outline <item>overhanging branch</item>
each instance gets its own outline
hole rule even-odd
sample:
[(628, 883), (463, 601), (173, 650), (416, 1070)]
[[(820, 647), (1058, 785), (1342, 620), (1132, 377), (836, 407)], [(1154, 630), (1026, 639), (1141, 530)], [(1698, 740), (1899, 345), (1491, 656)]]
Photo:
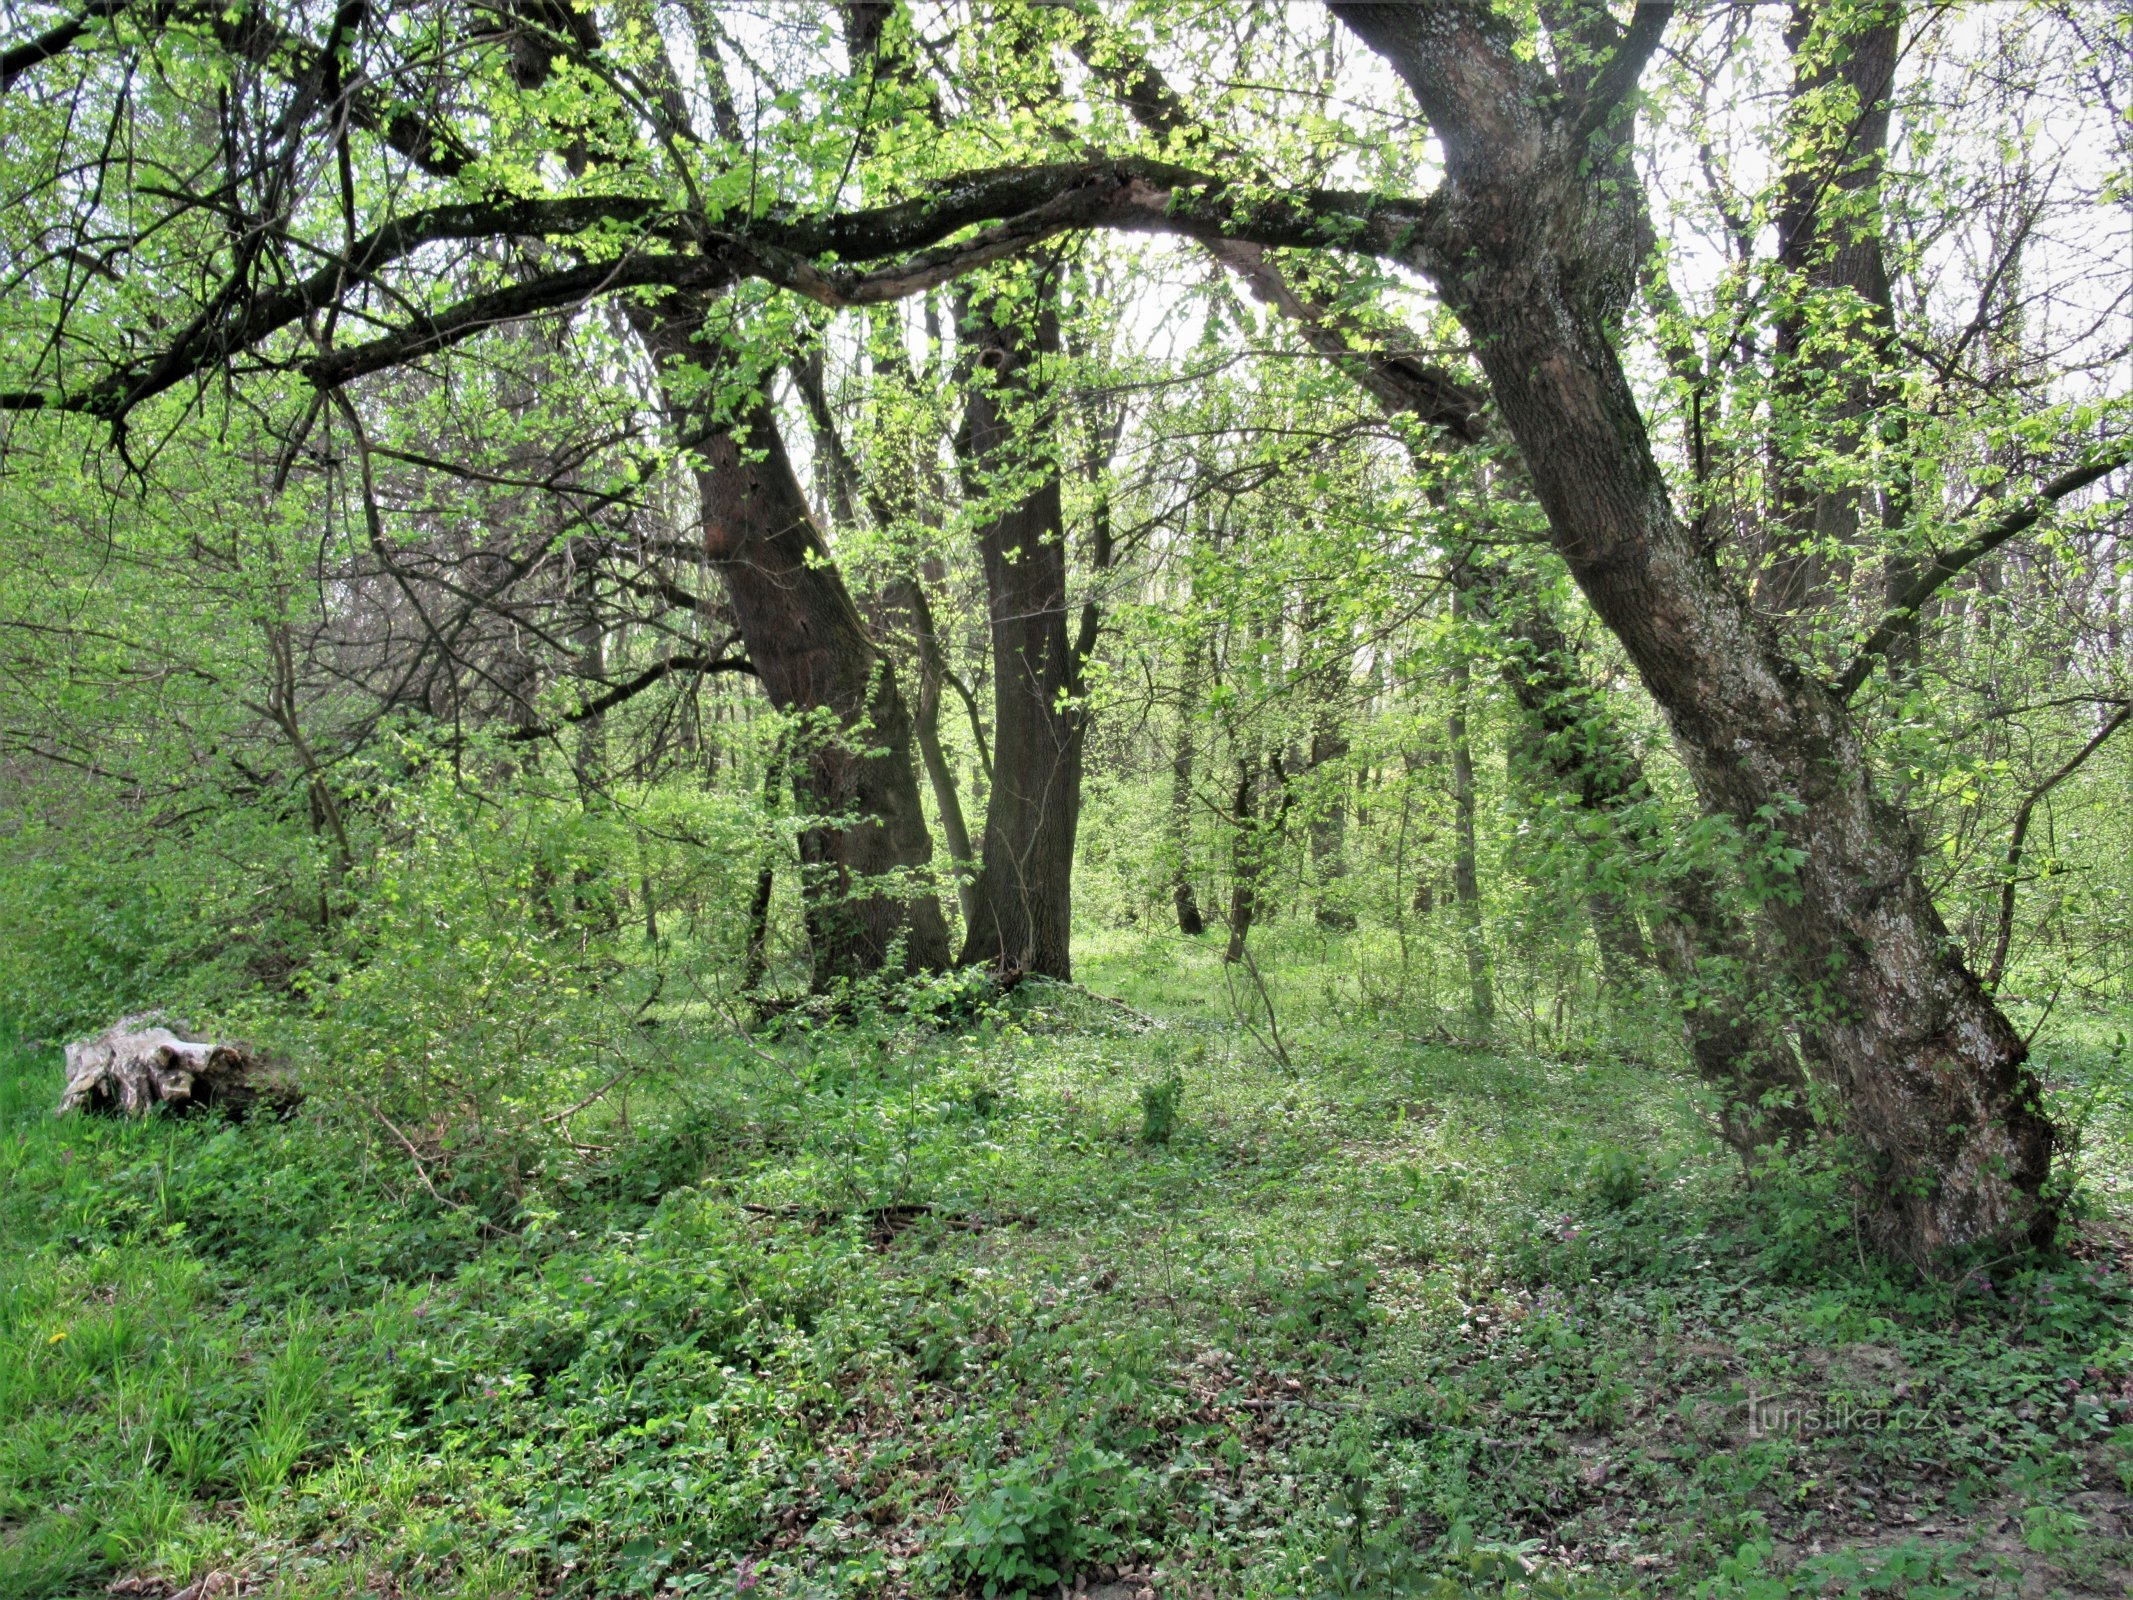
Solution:
[(114, 16), (128, 6), (130, 0), (93, 0), (81, 13), (0, 54), (0, 93), (7, 92), (21, 76), (35, 67), (66, 52), (98, 21)]
[(712, 292), (755, 277), (832, 307), (870, 306), (908, 297), (1070, 231), (1098, 227), (1276, 247), (1343, 249), (1423, 266), (1435, 256), (1437, 202), (1338, 190), (1248, 187), (1168, 162), (1127, 157), (966, 173), (903, 202), (817, 217), (773, 213), (740, 232), (723, 232), (641, 194), (622, 194), (462, 203), (427, 208), (387, 222), (290, 286), (268, 292), (234, 279), (158, 354), (116, 369), (72, 392), (0, 391), (0, 410), (57, 410), (121, 421), (135, 406), (230, 360), (379, 280), (384, 270), (430, 245), (453, 240), (574, 237), (620, 226), (634, 231), (637, 249), (483, 292), (367, 343), (315, 357), (302, 370), (325, 388), (432, 353), (504, 321), (568, 307), (600, 294), (646, 286)]

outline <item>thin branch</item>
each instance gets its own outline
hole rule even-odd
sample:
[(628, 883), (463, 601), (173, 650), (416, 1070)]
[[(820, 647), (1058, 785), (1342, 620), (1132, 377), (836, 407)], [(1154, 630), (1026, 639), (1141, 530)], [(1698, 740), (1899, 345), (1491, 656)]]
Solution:
[(2079, 769), (2120, 727), (2133, 717), (2133, 705), (2123, 706), (2101, 726), (2092, 738), (2030, 793), (2016, 813), (2003, 865), (1994, 951), (1981, 982), (1987, 990), (1996, 992), (2006, 969), (2011, 944), (2019, 870), (2034, 810), (2057, 786)]
[(1879, 661), (1905, 632), (1926, 602), (1962, 571), (2031, 528), (2060, 501), (2133, 462), (2133, 437), (2119, 440), (2087, 464), (2067, 471), (2039, 488), (2028, 503), (1994, 521), (1972, 540), (1934, 557), (1886, 611), (1836, 682), (1838, 696), (1848, 699), (1865, 681)]
[(556, 722), (512, 729), (504, 737), (511, 742), (529, 742), (553, 736), (561, 727), (587, 721), (633, 698), (674, 672), (755, 674), (753, 663), (743, 657), (714, 657), (690, 654), (671, 657), (655, 663), (640, 673), (572, 711), (566, 713)]

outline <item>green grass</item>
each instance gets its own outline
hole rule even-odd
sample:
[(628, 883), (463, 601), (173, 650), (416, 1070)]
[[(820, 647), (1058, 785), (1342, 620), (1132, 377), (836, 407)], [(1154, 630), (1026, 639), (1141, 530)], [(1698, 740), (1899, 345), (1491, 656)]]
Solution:
[(485, 1174), (478, 1145), (424, 1179), (375, 1132), (314, 1106), (288, 1124), (56, 1122), (57, 1052), (8, 1051), (0, 1073), (0, 1596), (96, 1595), (120, 1575), (190, 1581), (219, 1568), (279, 1595), (1017, 1594), (1122, 1572), (1168, 1595), (1609, 1594), (1945, 1596), (2124, 1593), (2133, 1455), (2133, 1340), (2117, 1203), (2125, 1133), (2110, 1034), (2062, 1024), (2042, 1052), (2068, 1105), (2087, 1107), (2090, 1216), (2067, 1257), (1936, 1285), (1871, 1263), (1831, 1176), (1803, 1169), (1748, 1188), (1707, 1135), (1684, 1080), (1625, 1046), (1569, 1056), (1453, 1047), (1353, 1002), (1336, 949), (1316, 966), (1300, 938), (1274, 991), (1289, 1067), (1240, 1027), (1211, 949), (1167, 939), (1088, 950), (1085, 992), (1033, 986), (986, 1018), (941, 1031), (874, 1019), (749, 1047), (670, 1024), (666, 1071), (520, 1182)]

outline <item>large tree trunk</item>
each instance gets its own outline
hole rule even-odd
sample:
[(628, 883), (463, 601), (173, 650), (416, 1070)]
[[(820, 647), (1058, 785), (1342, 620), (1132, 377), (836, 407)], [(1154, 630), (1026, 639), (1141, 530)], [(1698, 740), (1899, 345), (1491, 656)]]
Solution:
[[(1797, 1057), (1757, 979), (1758, 961), (1749, 932), (1727, 909), (1719, 886), (1699, 873), (1668, 877), (1648, 948), (1634, 911), (1621, 897), (1595, 890), (1587, 904), (1604, 960), (1617, 975), (1654, 956), (1681, 1007), (1685, 1042), (1699, 1076), (1717, 1092), (1720, 1132), (1745, 1160), (1780, 1140), (1801, 1140), (1814, 1129), (1807, 1084)], [(1479, 548), (1464, 553), (1461, 594), (1506, 640), (1501, 674), (1536, 733), (1541, 759), (1551, 778), (1590, 813), (1607, 818), (1638, 858), (1649, 862), (1659, 854), (1641, 760), (1579, 665), (1576, 648), (1540, 595)], [(1294, 320), (1310, 344), (1342, 367), (1393, 416), (1408, 415), (1463, 443), (1483, 438), (1485, 399), (1456, 377), (1401, 353), (1424, 347), (1421, 337), (1380, 317), (1368, 318), (1298, 294), (1274, 260), (1256, 246), (1222, 243), (1211, 248), (1259, 297)], [(1425, 877), (1416, 887), (1415, 910), (1428, 911), (1432, 888)]]
[[(1752, 940), (1708, 877), (1694, 872), (1670, 879), (1647, 947), (1633, 910), (1621, 897), (1594, 890), (1587, 903), (1604, 964), (1618, 977), (1654, 954), (1682, 1011), (1684, 1041), (1698, 1074), (1716, 1092), (1721, 1135), (1748, 1161), (1775, 1143), (1803, 1140), (1814, 1128), (1807, 1084), (1796, 1054), (1760, 988)], [(1504, 679), (1535, 730), (1549, 774), (1586, 809), (1624, 828), (1649, 817), (1649, 791), (1636, 753), (1585, 680), (1571, 642), (1539, 597), (1515, 584), (1499, 563), (1467, 555), (1464, 593), (1515, 645), (1503, 658)], [(1217, 241), (1208, 248), (1263, 301), (1293, 320), (1313, 348), (1340, 365), (1393, 416), (1409, 415), (1461, 444), (1483, 441), (1485, 400), (1458, 377), (1413, 357), (1427, 342), (1381, 314), (1339, 309), (1340, 294), (1300, 294), (1264, 248), (1240, 241)], [(1202, 135), (1183, 104), (1151, 65), (1141, 60), (1126, 67), (1121, 83), (1130, 112), (1158, 134)], [(1413, 891), (1413, 910), (1426, 916), (1435, 902), (1426, 874)], [(1658, 854), (1655, 838), (1628, 841), (1646, 861)]]
[[(1798, 1059), (1755, 979), (1757, 964), (1748, 930), (1728, 912), (1717, 884), (1694, 874), (1665, 882), (1661, 912), (1647, 948), (1632, 908), (1619, 897), (1595, 890), (1587, 902), (1604, 959), (1617, 973), (1641, 965), (1649, 948), (1681, 1006), (1685, 1043), (1699, 1075), (1718, 1093), (1720, 1132), (1747, 1159), (1779, 1140), (1804, 1138), (1813, 1128), (1806, 1083)], [(1511, 645), (1502, 658), (1503, 679), (1534, 728), (1548, 775), (1589, 811), (1636, 835), (1623, 841), (1646, 861), (1658, 855), (1658, 840), (1648, 834), (1650, 793), (1637, 754), (1580, 668), (1576, 648), (1539, 595), (1478, 548), (1465, 553), (1461, 594)], [(1422, 338), (1389, 322), (1380, 326), (1298, 294), (1265, 250), (1226, 242), (1212, 249), (1261, 299), (1293, 319), (1312, 346), (1339, 364), (1393, 416), (1412, 416), (1458, 441), (1481, 440), (1485, 400), (1455, 377), (1398, 353), (1422, 348)], [(1428, 911), (1432, 887), (1426, 877), (1416, 886), (1415, 910)]]
[[(1917, 870), (1917, 842), (1905, 819), (1876, 795), (1858, 730), (1835, 692), (1796, 664), (1680, 524), (1614, 346), (1637, 231), (1608, 190), (1633, 198), (1635, 179), (1625, 159), (1595, 159), (1591, 145), (1609, 110), (1550, 81), (1486, 7), (1340, 4), (1334, 8), (1411, 86), (1446, 150), (1445, 244), (1430, 263), (1439, 291), (1466, 327), (1548, 515), (1554, 545), (1666, 714), (1704, 805), (1735, 820), (1778, 875), (1763, 909), (1795, 985), (1812, 1009), (1813, 1056), (1829, 1065), (1848, 1125), (1872, 1167), (1874, 1229), (1886, 1249), (1922, 1259), (1950, 1246), (2037, 1236), (2052, 1220), (2042, 1193), (2054, 1141), (2021, 1039), (1959, 958)], [(1588, 88), (1596, 94), (1619, 77), (1605, 72)]]
[(708, 556), (727, 585), (739, 631), (759, 679), (777, 710), (801, 718), (790, 768), (795, 797), (810, 819), (800, 833), (801, 885), (817, 986), (890, 968), (906, 972), (943, 967), (949, 960), (947, 928), (928, 877), (932, 853), (911, 759), (912, 730), (891, 663), (868, 636), (794, 476), (769, 401), (759, 395), (731, 422), (713, 418), (693, 393), (701, 384), (676, 385), (674, 372), (701, 364), (705, 350), (694, 341), (703, 308), (674, 296), (658, 310), (632, 309), (632, 322), (660, 365), (670, 421), (693, 460)]
[(990, 296), (965, 306), (961, 322), (966, 351), (965, 414), (957, 445), (968, 492), (993, 504), (977, 535), (986, 578), (994, 680), (993, 780), (987, 802), (982, 861), (962, 960), (1064, 979), (1071, 977), (1071, 885), (1087, 714), (1068, 633), (1066, 556), (1059, 470), (1050, 433), (1054, 425), (1035, 365), (1060, 350), (1055, 287), (1044, 264), (1035, 306), (1021, 310)]

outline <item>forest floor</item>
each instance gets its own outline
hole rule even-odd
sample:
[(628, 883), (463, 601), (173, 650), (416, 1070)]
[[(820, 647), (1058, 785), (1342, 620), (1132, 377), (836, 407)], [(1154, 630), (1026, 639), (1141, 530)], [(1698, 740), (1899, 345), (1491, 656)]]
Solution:
[(1163, 940), (1088, 950), (1082, 990), (1036, 986), (952, 1028), (875, 1017), (752, 1046), (670, 1019), (671, 1069), (535, 1168), (488, 1172), (479, 1142), (423, 1175), (317, 1103), (285, 1124), (56, 1122), (57, 1050), (9, 1049), (0, 1078), (0, 1596), (373, 1596), (1054, 1594), (1060, 1579), (1108, 1596), (1573, 1595), (2123, 1596), (2133, 1583), (2133, 1335), (2125, 1063), (2090, 1022), (2059, 1020), (2040, 1048), (2062, 1114), (2083, 1124), (2082, 1219), (2065, 1256), (1930, 1282), (1866, 1256), (1835, 1177), (1798, 1170), (1750, 1186), (1710, 1137), (1683, 1077), (1625, 1047), (1565, 1057), (1453, 1043), (1356, 1004), (1333, 951), (1278, 951), (1280, 1053), (1239, 1025), (1212, 950)]

